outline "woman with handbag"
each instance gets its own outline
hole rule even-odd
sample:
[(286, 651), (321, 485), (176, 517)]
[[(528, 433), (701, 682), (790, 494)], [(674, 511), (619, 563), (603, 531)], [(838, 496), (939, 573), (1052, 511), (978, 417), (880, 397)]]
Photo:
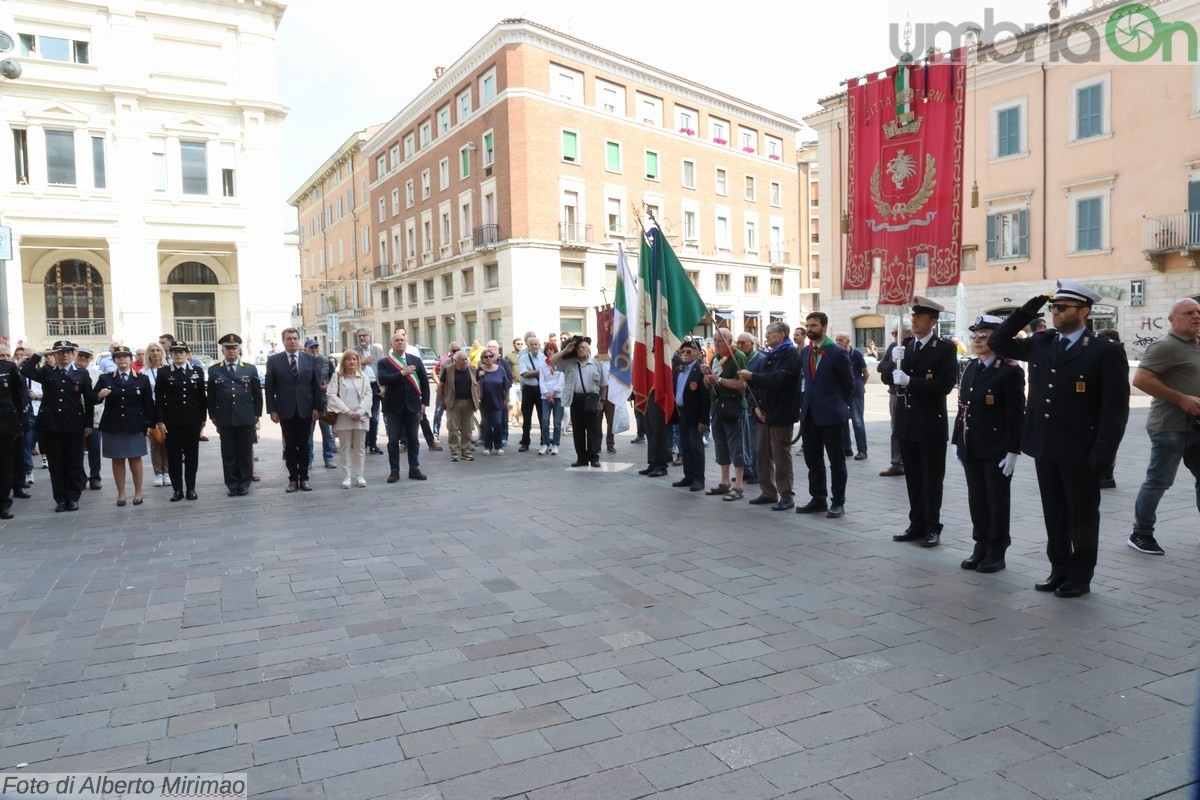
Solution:
[(373, 395), (370, 383), (362, 369), (358, 352), (353, 349), (346, 349), (343, 354), (338, 368), (327, 385), (327, 408), (322, 421), (332, 425), (340, 441), (339, 454), (344, 476), (342, 487), (347, 490), (353, 485), (364, 489), (367, 485), (364, 474), (365, 447), (366, 435), (370, 424)]
[(147, 453), (147, 436), (155, 426), (156, 413), (149, 378), (132, 370), (132, 354), (128, 348), (122, 346), (111, 353), (117, 370), (100, 375), (96, 387), (94, 402), (105, 401), (105, 408), (100, 424), (102, 433), (102, 456), (112, 460), (112, 471), (118, 494), (117, 506), (126, 506), (126, 462), (133, 479), (134, 489), (133, 505), (141, 505), (144, 498), (142, 488), (143, 466), (142, 459)]
[(722, 471), (719, 485), (708, 491), (708, 495), (721, 495), (724, 501), (736, 501), (743, 498), (745, 458), (743, 447), (743, 432), (746, 384), (738, 376), (738, 370), (747, 368), (747, 357), (734, 345), (730, 330), (722, 328), (717, 331), (714, 340), (716, 352), (710, 365), (704, 368), (706, 386), (710, 388), (713, 413), (712, 434), (716, 462)]
[(501, 445), (503, 440), (505, 415), (508, 410), (508, 394), (512, 384), (512, 380), (507, 370), (499, 367), (497, 354), (485, 349), (481, 354), (477, 374), (480, 398), (480, 438), (486, 454), (504, 455)]
[(560, 351), (547, 360), (563, 373), (562, 403), (570, 412), (573, 438), (577, 459), (570, 467), (600, 467), (599, 454), (602, 441), (600, 422), (607, 393), (608, 374), (601, 363), (591, 360), (591, 339), (587, 337), (576, 337), (569, 340)]

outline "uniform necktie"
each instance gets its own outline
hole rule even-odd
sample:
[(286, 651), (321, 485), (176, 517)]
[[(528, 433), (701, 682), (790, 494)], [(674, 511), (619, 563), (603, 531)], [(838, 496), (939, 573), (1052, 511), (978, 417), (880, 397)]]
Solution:
[(298, 373), (297, 369), (296, 358), (295, 354), (289, 354), (290, 364), (290, 368), (292, 376), (296, 377)]
[(1069, 338), (1066, 336), (1060, 335), (1058, 342), (1058, 352), (1060, 355), (1066, 352), (1069, 346), (1070, 342)]
[(236, 368), (234, 363), (228, 363), (227, 366), (227, 371), (231, 377), (235, 375), (235, 370)]
[(120, 373), (119, 378), (122, 385), (126, 384), (128, 380), (128, 375), (125, 373)]
[(922, 343), (919, 339), (915, 341), (914, 353), (919, 353), (922, 348)]

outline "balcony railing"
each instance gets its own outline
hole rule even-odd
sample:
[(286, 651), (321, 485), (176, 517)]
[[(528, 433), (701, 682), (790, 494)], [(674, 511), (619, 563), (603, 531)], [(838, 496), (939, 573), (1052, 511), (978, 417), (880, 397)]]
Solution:
[(380, 279), (389, 277), (391, 273), (391, 268), (389, 264), (384, 264), (375, 267), (373, 273), (374, 279)]
[(592, 224), (568, 223), (564, 222), (560, 224), (560, 240), (565, 245), (572, 245), (576, 246), (590, 244), (592, 241)]
[(1143, 249), (1148, 253), (1185, 250), (1192, 248), (1200, 248), (1200, 210), (1164, 216), (1144, 218), (1144, 242)]
[(777, 249), (770, 249), (768, 256), (771, 264), (781, 264), (789, 262), (789, 252)]
[(473, 240), (475, 249), (488, 248), (494, 247), (498, 242), (498, 224), (489, 224), (478, 227), (473, 230)]
[(51, 318), (46, 320), (46, 336), (50, 338), (61, 338), (107, 336), (107, 321), (102, 318)]

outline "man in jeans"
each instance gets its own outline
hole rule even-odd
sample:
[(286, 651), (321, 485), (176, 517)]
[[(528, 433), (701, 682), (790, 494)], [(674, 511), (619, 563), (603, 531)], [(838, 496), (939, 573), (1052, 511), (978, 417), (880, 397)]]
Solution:
[(377, 364), (385, 357), (381, 345), (372, 343), (369, 330), (364, 327), (356, 331), (355, 349), (358, 353), (364, 374), (370, 384), (372, 391), (371, 417), (365, 443), (367, 454), (382, 455), (384, 451), (378, 447), (377, 438), (382, 397), (377, 377)]
[[(757, 460), (757, 434), (758, 422), (755, 410), (757, 405), (754, 393), (747, 390), (746, 395), (747, 408), (743, 416), (743, 456), (745, 461), (744, 482), (748, 484), (758, 483)], [(757, 339), (751, 333), (743, 332), (736, 337), (736, 347), (745, 357), (747, 361), (746, 368), (753, 372), (758, 371), (766, 356), (758, 347)]]
[(1157, 509), (1163, 494), (1173, 484), (1181, 459), (1195, 478), (1197, 506), (1200, 510), (1200, 304), (1189, 297), (1174, 303), (1168, 317), (1171, 328), (1167, 334), (1148, 347), (1133, 377), (1132, 385), (1153, 398), (1147, 422), (1151, 453), (1146, 475), (1135, 502), (1133, 531), (1127, 542), (1130, 547), (1142, 553), (1165, 555), (1153, 536)]

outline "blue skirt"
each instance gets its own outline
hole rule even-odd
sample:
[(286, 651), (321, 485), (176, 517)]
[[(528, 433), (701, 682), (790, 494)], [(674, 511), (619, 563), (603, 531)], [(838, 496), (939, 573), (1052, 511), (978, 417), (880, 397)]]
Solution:
[(130, 434), (122, 433), (112, 433), (104, 432), (102, 438), (101, 444), (102, 456), (109, 459), (127, 459), (143, 457), (147, 455), (147, 435), (143, 432)]

